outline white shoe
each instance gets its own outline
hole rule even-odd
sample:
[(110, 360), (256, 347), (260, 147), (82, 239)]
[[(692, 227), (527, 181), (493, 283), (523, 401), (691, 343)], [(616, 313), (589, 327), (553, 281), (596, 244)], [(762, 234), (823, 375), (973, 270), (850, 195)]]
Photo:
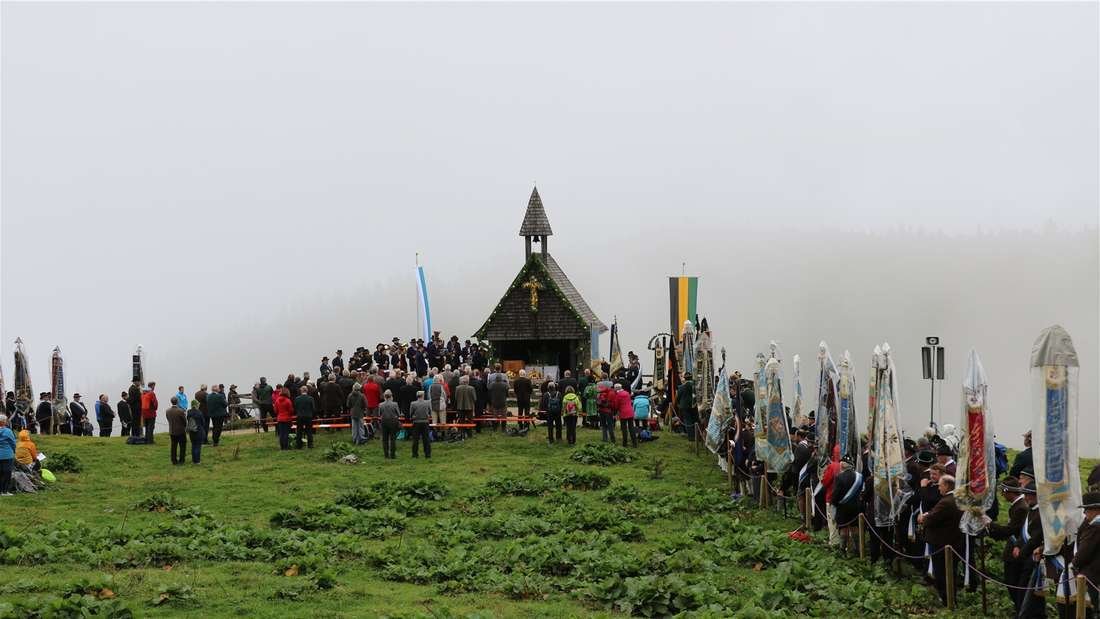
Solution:
[(0, 493), (0, 496), (14, 496), (14, 494), (12, 493)]

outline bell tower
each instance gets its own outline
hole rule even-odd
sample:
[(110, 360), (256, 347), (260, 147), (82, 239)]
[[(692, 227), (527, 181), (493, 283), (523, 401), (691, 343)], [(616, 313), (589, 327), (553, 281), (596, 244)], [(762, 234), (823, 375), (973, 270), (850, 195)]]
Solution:
[(548, 237), (553, 233), (536, 186), (533, 188), (519, 234), (525, 238), (525, 261), (532, 256), (532, 243), (540, 245), (540, 254), (545, 263), (548, 252)]

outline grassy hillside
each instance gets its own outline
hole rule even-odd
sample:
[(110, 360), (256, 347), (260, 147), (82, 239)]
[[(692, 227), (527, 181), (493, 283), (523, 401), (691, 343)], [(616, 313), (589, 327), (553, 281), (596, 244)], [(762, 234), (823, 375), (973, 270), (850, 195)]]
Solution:
[[(345, 435), (320, 435), (315, 450), (278, 452), (273, 433), (224, 436), (222, 447), (204, 449), (202, 465), (170, 466), (167, 436), (153, 446), (127, 446), (119, 439), (40, 437), (40, 451), (77, 455), (84, 471), (60, 474), (60, 482), (46, 493), (0, 498), (0, 616), (51, 607), (61, 613), (78, 606), (141, 616), (357, 617), (368, 616), (410, 617), (493, 616), (556, 617), (693, 612), (698, 616), (823, 616), (932, 615), (939, 603), (913, 579), (897, 580), (854, 559), (841, 559), (818, 544), (801, 544), (786, 537), (798, 522), (728, 501), (724, 478), (707, 455), (693, 456), (682, 437), (668, 435), (631, 453), (634, 461), (602, 466), (573, 461), (571, 447), (547, 445), (541, 431), (522, 439), (484, 433), (463, 444), (435, 444), (433, 460), (411, 460), (408, 443), (400, 443), (397, 461), (384, 461), (377, 441), (359, 452), (363, 463), (351, 466), (324, 461), (326, 446)], [(598, 442), (598, 432), (581, 430), (580, 443)], [(657, 460), (662, 462), (662, 478), (651, 479)], [(87, 594), (60, 601), (62, 594)]]

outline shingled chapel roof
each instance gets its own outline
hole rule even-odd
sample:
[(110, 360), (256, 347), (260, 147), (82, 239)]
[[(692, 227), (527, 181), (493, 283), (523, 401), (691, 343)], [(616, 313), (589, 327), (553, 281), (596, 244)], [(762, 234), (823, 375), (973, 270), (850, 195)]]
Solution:
[(551, 236), (553, 233), (536, 186), (532, 192), (522, 224), (519, 233), (520, 236)]
[(600, 333), (607, 332), (607, 327), (595, 314), (555, 260), (552, 255), (546, 254), (546, 261), (547, 272), (569, 302), (581, 316), (590, 328), (596, 328)]
[[(571, 339), (586, 338), (590, 331), (605, 332), (609, 329), (597, 316), (548, 250), (544, 241), (540, 251), (531, 251), (531, 237), (550, 236), (552, 231), (537, 188), (532, 191), (519, 235), (528, 237), (527, 260), (484, 324), (474, 335), (480, 339), (501, 340), (543, 339)], [(520, 289), (534, 276), (548, 287), (536, 309), (528, 303), (529, 293)], [(532, 320), (535, 312), (538, 320)]]

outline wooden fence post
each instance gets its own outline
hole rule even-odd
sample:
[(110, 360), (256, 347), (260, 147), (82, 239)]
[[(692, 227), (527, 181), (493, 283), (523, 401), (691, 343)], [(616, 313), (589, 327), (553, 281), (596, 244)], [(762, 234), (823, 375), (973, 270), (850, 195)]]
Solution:
[[(980, 550), (981, 570), (983, 574), (988, 573), (986, 563), (987, 546), (985, 536), (976, 538), (979, 544)], [(984, 616), (989, 616), (988, 606), (987, 583), (987, 579), (983, 576), (981, 577), (982, 597), (982, 607)]]
[(954, 557), (952, 547), (948, 545), (943, 548), (944, 556), (944, 561), (946, 576), (946, 586), (947, 610), (954, 610), (955, 604), (955, 588)]
[(1086, 614), (1087, 594), (1088, 585), (1087, 584), (1084, 575), (1076, 575), (1076, 604), (1075, 615), (1076, 619), (1085, 619)]

